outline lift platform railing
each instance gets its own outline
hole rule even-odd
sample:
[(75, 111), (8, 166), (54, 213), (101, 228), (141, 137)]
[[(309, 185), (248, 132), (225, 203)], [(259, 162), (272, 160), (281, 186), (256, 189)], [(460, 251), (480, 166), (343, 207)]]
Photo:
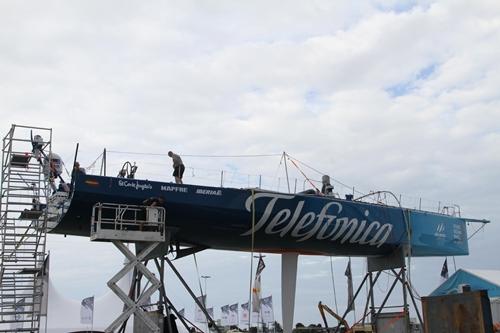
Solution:
[(165, 217), (166, 213), (164, 207), (154, 206), (146, 206), (122, 204), (110, 203), (96, 203), (93, 207), (91, 226), (91, 240), (98, 240), (107, 241), (111, 240), (134, 241), (161, 242), (165, 241)]

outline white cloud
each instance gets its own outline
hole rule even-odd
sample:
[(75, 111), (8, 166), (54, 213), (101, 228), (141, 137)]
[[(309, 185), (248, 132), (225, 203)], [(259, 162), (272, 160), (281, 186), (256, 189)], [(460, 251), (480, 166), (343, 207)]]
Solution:
[[(421, 195), (427, 207), (437, 207), (436, 201), (460, 203), (464, 215), (498, 220), (498, 181), (500, 177), (500, 124), (499, 99), (500, 8), (496, 1), (380, 2), (361, 3), (321, 1), (257, 2), (212, 1), (154, 2), (74, 2), (52, 1), (41, 3), (19, 1), (0, 3), (0, 130), (6, 133), (11, 123), (54, 127), (55, 150), (71, 162), (76, 142), (80, 142), (79, 161), (88, 166), (106, 147), (111, 150), (164, 153), (171, 149), (184, 154), (264, 154), (285, 152), (363, 191), (384, 189), (413, 196), (407, 200), (417, 206)], [(207, 159), (192, 157), (184, 159), (194, 175), (189, 181), (219, 181), (220, 169), (248, 174), (265, 176), (265, 181), (277, 188), (279, 156), (259, 159)], [(299, 280), (297, 321), (317, 322), (316, 307), (321, 287), (330, 289), (329, 262), (317, 257), (298, 268), (317, 267), (317, 272), (301, 272), (316, 281)], [(242, 302), (246, 296), (248, 263), (238, 254), (224, 253), (225, 262), (218, 261), (220, 254), (208, 253), (205, 259), (214, 265), (203, 268), (210, 275), (222, 270), (237, 281), (226, 287)], [(170, 163), (166, 157), (111, 154), (109, 174), (114, 174), (127, 158), (138, 162), (141, 177), (170, 180)], [(438, 283), (422, 277), (440, 273), (440, 259), (416, 259), (415, 282), (426, 294)], [(471, 256), (457, 259), (457, 263), (476, 268), (498, 268), (481, 246), (472, 241)], [(61, 284), (83, 276), (77, 265), (55, 258), (52, 274)], [(102, 278), (108, 274), (108, 262), (117, 262), (117, 255), (111, 252), (92, 265), (88, 260), (81, 264)], [(269, 256), (269, 289), (276, 295), (279, 289), (279, 259)], [(495, 246), (496, 224), (492, 224), (479, 243)], [(224, 277), (211, 280), (209, 288), (224, 294)], [(69, 246), (94, 251), (89, 245), (64, 241), (56, 252)], [(338, 283), (343, 283), (344, 262), (335, 270)], [(195, 274), (186, 259), (178, 263), (188, 274)], [(304, 186), (299, 173), (291, 167), (292, 178), (298, 177), (298, 189)], [(179, 293), (177, 298), (189, 308), (190, 301)], [(319, 175), (304, 167), (309, 176), (316, 180)], [(214, 295), (214, 302), (233, 302)], [(86, 279), (85, 289), (95, 287)], [(57, 249), (57, 240), (49, 239)], [(360, 263), (356, 275), (363, 271)], [(227, 182), (237, 177), (228, 175)], [(225, 266), (230, 257), (231, 268)]]

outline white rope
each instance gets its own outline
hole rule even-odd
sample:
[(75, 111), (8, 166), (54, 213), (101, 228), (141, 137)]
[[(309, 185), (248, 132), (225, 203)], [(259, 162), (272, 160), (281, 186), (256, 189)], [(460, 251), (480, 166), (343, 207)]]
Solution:
[(251, 242), (250, 263), (250, 278), (249, 285), (250, 283), (249, 289), (248, 310), (248, 323), (249, 331), (251, 326), (252, 312), (251, 308), (252, 306), (251, 301), (252, 303), (252, 293), (253, 271), (253, 263), (254, 245), (254, 241), (255, 213), (255, 190), (253, 189), (251, 190), (252, 200), (252, 225)]
[(338, 307), (336, 291), (334, 275), (333, 259), (331, 255), (330, 258), (330, 264), (332, 283), (334, 297), (335, 309), (336, 313), (338, 313)]

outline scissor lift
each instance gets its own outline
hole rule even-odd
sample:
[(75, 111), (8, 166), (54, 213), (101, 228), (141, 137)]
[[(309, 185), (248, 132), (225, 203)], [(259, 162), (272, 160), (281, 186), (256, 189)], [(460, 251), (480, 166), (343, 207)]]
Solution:
[[(108, 282), (109, 287), (124, 303), (124, 310), (120, 316), (109, 325), (105, 332), (116, 332), (128, 319), (132, 315), (141, 318), (151, 332), (159, 333), (160, 329), (145, 313), (141, 306), (146, 305), (151, 295), (160, 289), (162, 285), (161, 281), (142, 263), (146, 258), (157, 246), (165, 241), (165, 209), (161, 207), (126, 205), (111, 203), (97, 203), (93, 208), (91, 231), (91, 241), (111, 241), (127, 259), (128, 263), (114, 276)], [(136, 298), (132, 298), (117, 285), (118, 281), (135, 268), (140, 273), (152, 284)], [(142, 243), (146, 246), (136, 255), (127, 247), (126, 242)]]

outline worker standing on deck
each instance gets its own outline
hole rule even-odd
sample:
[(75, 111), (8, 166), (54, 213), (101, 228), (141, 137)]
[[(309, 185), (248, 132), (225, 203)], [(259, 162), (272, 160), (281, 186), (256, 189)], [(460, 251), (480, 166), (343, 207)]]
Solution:
[(321, 192), (323, 195), (327, 195), (329, 196), (333, 195), (333, 187), (330, 182), (330, 177), (327, 175), (323, 175), (322, 178), (322, 187)]
[(173, 168), (174, 170), (173, 175), (177, 184), (183, 184), (182, 179), (185, 168), (185, 167), (180, 156), (176, 154), (169, 150), (168, 155), (168, 156), (172, 158), (173, 162)]

